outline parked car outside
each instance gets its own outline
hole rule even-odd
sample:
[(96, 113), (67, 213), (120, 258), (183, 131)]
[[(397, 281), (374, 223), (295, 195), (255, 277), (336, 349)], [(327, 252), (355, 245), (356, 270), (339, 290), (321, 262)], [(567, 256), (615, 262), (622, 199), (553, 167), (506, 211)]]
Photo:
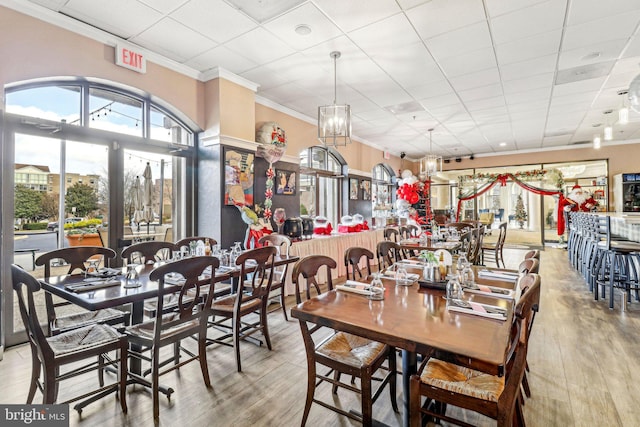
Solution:
[[(57, 222), (49, 222), (47, 226), (47, 230), (50, 231), (55, 231), (59, 228), (59, 223)], [(83, 218), (77, 217), (73, 217), (69, 218), (65, 218), (65, 224), (70, 223), (74, 223), (79, 222), (84, 220)]]

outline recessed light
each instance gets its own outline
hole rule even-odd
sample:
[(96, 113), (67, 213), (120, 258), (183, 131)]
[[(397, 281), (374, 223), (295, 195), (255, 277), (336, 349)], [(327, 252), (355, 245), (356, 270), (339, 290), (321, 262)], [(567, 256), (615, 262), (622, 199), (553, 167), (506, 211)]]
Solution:
[(503, 147), (507, 145), (507, 143), (506, 142), (502, 142), (498, 145), (502, 147)]
[(305, 36), (311, 33), (312, 31), (310, 26), (306, 24), (300, 24), (295, 27), (295, 32), (300, 35)]

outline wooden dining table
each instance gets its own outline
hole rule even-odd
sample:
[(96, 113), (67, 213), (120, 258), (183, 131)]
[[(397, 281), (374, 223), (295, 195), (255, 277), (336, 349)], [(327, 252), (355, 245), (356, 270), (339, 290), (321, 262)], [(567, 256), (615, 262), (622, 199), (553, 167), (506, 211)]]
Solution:
[[(503, 375), (509, 343), (509, 334), (513, 317), (513, 300), (475, 294), (465, 294), (465, 299), (477, 302), (499, 306), (507, 309), (507, 316), (505, 321), (481, 317), (476, 315), (449, 311), (442, 290), (422, 288), (416, 282), (409, 286), (396, 285), (394, 279), (384, 277), (383, 281), (385, 286), (385, 299), (380, 301), (371, 300), (363, 295), (336, 290), (326, 292), (291, 309), (291, 317), (388, 344), (402, 350), (402, 367), (404, 402), (403, 422), (405, 426), (409, 425), (409, 380), (411, 375), (417, 371), (417, 354), (428, 354), (435, 350), (453, 356), (471, 368), (495, 375)], [(515, 282), (500, 283), (482, 279), (485, 284), (514, 288)]]
[[(46, 291), (87, 310), (93, 311), (108, 308), (112, 308), (131, 304), (131, 324), (137, 324), (142, 322), (144, 318), (144, 301), (158, 297), (158, 283), (149, 279), (149, 274), (154, 269), (154, 264), (145, 264), (139, 275), (137, 287), (125, 287), (127, 281), (123, 274), (110, 278), (105, 278), (104, 280), (120, 281), (120, 285), (94, 289), (88, 287), (80, 292), (74, 292), (68, 287), (73, 285), (82, 284), (85, 279), (83, 274), (64, 275), (40, 279), (41, 286)], [(240, 267), (222, 267), (216, 270), (216, 283), (228, 280), (237, 281), (240, 274)], [(300, 259), (296, 256), (277, 256), (274, 261), (275, 266), (293, 263)], [(129, 368), (134, 374), (142, 374), (140, 359), (132, 358)], [(165, 285), (166, 291), (171, 289)]]

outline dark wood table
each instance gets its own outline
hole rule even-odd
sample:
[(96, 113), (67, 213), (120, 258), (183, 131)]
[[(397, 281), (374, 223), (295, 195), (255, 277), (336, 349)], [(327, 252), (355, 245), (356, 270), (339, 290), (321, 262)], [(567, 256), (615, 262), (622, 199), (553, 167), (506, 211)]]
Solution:
[[(80, 292), (69, 291), (66, 286), (83, 282), (84, 274), (65, 275), (47, 278), (39, 280), (43, 289), (57, 296), (81, 307), (91, 311), (131, 304), (131, 324), (137, 324), (142, 322), (144, 318), (144, 300), (157, 298), (158, 292), (158, 283), (149, 280), (149, 274), (155, 266), (148, 264), (144, 268), (139, 277), (140, 286), (133, 288), (124, 288), (125, 280), (123, 275), (112, 278), (121, 281), (121, 285), (88, 291)], [(237, 279), (240, 273), (239, 268), (229, 269), (222, 268), (216, 271), (216, 282), (232, 279)], [(277, 266), (292, 263), (298, 260), (298, 256), (278, 256), (273, 263)], [(139, 359), (133, 358), (130, 364), (130, 370), (137, 374), (141, 374), (141, 364)]]
[(292, 317), (388, 344), (402, 349), (404, 406), (403, 420), (405, 425), (409, 425), (409, 378), (417, 369), (417, 353), (425, 354), (437, 350), (462, 358), (469, 367), (496, 375), (503, 375), (513, 313), (513, 300), (473, 294), (464, 297), (482, 303), (502, 306), (508, 309), (507, 321), (484, 318), (479, 316), (447, 311), (443, 291), (419, 288), (417, 282), (410, 286), (397, 286), (393, 279), (383, 279), (385, 286), (385, 299), (381, 301), (372, 301), (361, 295), (340, 291), (331, 291), (309, 300), (291, 309)]

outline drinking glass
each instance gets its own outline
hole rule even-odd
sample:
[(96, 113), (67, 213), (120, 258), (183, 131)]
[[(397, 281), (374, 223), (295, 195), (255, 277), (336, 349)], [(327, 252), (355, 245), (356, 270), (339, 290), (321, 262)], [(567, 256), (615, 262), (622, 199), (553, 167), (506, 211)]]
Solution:
[(382, 274), (378, 272), (373, 274), (373, 278), (370, 284), (371, 293), (368, 296), (369, 299), (374, 300), (384, 300), (384, 293), (385, 289), (383, 283), (381, 279)]
[(286, 213), (284, 208), (276, 208), (273, 213), (273, 219), (276, 224), (278, 228), (277, 234), (282, 234), (282, 228), (286, 218)]
[(84, 273), (86, 279), (88, 274), (94, 274), (98, 272), (99, 268), (99, 266), (102, 260), (102, 256), (96, 256), (98, 257), (93, 257), (86, 260), (84, 263), (85, 268)]
[(134, 263), (126, 265), (125, 288), (135, 288), (141, 286), (139, 279), (139, 274), (138, 270), (139, 264), (132, 264)]
[(222, 266), (227, 266), (227, 268), (230, 264), (229, 251), (227, 250), (221, 250), (219, 254), (220, 264)]
[(180, 260), (181, 258), (181, 251), (177, 250), (173, 250), (175, 251), (172, 251), (172, 260), (175, 261)]
[(461, 253), (458, 258), (457, 260), (456, 267), (456, 272), (460, 275), (464, 268), (468, 266), (469, 262), (464, 253)]
[(396, 264), (395, 275), (396, 284), (398, 285), (407, 286), (411, 284), (411, 280), (409, 279), (407, 270), (406, 269), (403, 264)]
[(463, 291), (460, 282), (457, 277), (453, 276), (448, 281), (446, 285), (446, 299), (461, 299), (463, 295)]
[(472, 287), (475, 281), (475, 274), (473, 270), (470, 265), (466, 265), (460, 273), (460, 281), (463, 287)]

